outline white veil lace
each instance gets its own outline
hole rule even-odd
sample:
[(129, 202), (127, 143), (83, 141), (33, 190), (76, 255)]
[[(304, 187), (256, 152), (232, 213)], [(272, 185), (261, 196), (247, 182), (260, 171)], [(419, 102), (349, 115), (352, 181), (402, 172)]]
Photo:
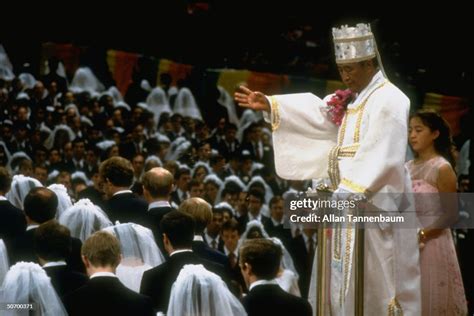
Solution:
[(5, 303), (30, 304), (34, 304), (34, 310), (30, 313), (26, 310), (17, 309), (15, 310), (3, 310), (1, 315), (8, 316), (19, 315), (58, 316), (67, 315), (66, 311), (60, 299), (52, 285), (50, 279), (42, 268), (37, 264), (29, 262), (19, 262), (10, 268), (5, 278), (2, 289), (3, 291), (0, 298), (0, 302)]
[(161, 114), (166, 112), (168, 113), (172, 113), (170, 105), (168, 99), (164, 90), (160, 87), (155, 87), (149, 94), (146, 99), (146, 103), (148, 106), (148, 110), (154, 114), (154, 118), (156, 125), (158, 122)]
[(171, 160), (175, 161), (179, 159), (191, 146), (191, 142), (189, 142), (186, 138), (181, 136), (177, 138), (171, 143), (169, 151), (165, 157), (166, 161), (170, 161)]
[(282, 248), (282, 255), (281, 266), (283, 269), (287, 269), (293, 271), (297, 275), (298, 275), (293, 262), (291, 255), (281, 241), (281, 240), (275, 237), (270, 238), (263, 225), (260, 221), (256, 220), (252, 220), (247, 223), (246, 228), (244, 232), (241, 236), (238, 243), (239, 248), (246, 240), (251, 239), (248, 235), (253, 229), (258, 229), (261, 233), (263, 238), (272, 240), (276, 244)]
[(202, 116), (200, 110), (190, 89), (183, 87), (179, 91), (174, 104), (173, 112), (180, 114), (184, 117), (189, 117), (197, 119), (202, 120)]
[(4, 278), (9, 268), (9, 263), (8, 254), (4, 243), (2, 239), (0, 239), (0, 287), (4, 280)]
[(98, 206), (94, 204), (88, 199), (81, 199), (63, 213), (59, 218), (60, 224), (67, 226), (71, 232), (71, 236), (78, 238), (83, 242), (92, 234), (95, 232), (110, 226), (113, 224), (108, 217)]
[(185, 265), (180, 272), (177, 279), (172, 287), (168, 310), (166, 316), (200, 316), (204, 315), (209, 316), (234, 316), (247, 315), (245, 309), (235, 296), (230, 292), (225, 284), (219, 276), (207, 270), (201, 265)]
[(17, 151), (10, 156), (7, 166), (7, 168), (10, 172), (14, 173), (18, 172), (18, 165), (20, 160), (23, 159), (27, 159), (31, 161), (33, 160), (24, 152), (22, 151)]
[(210, 182), (215, 184), (218, 188), (215, 200), (211, 205), (213, 206), (221, 202), (221, 198), (220, 196), (224, 186), (222, 181), (216, 174), (212, 173), (210, 173), (204, 178), (203, 182), (205, 185)]
[(72, 80), (69, 90), (75, 93), (80, 93), (86, 91), (90, 93), (94, 96), (99, 92), (103, 92), (105, 88), (104, 86), (93, 73), (90, 68), (86, 67), (82, 67), (77, 69)]
[(36, 187), (43, 187), (43, 185), (36, 179), (29, 177), (21, 175), (15, 175), (12, 180), (11, 187), (10, 191), (4, 196), (16, 207), (23, 210), (23, 203), (26, 196), (30, 190)]
[(237, 126), (239, 126), (239, 120), (236, 112), (235, 105), (233, 99), (227, 91), (221, 86), (217, 86), (218, 91), (219, 89), (220, 95), (218, 99), (218, 103), (225, 107), (227, 110), (228, 118), (229, 116), (229, 121)]
[(15, 77), (14, 73), (13, 72), (13, 67), (5, 50), (2, 44), (0, 44), (0, 79), (2, 79), (6, 81), (10, 81), (14, 79)]
[(122, 260), (118, 267), (116, 272), (117, 276), (126, 286), (135, 291), (139, 292), (143, 272), (159, 265), (165, 261), (164, 257), (157, 245), (151, 230), (140, 225), (132, 223), (127, 223), (123, 224), (119, 224), (103, 229), (116, 236), (120, 243), (121, 247)]
[(56, 195), (58, 199), (58, 205), (56, 215), (57, 220), (61, 215), (63, 213), (69, 208), (73, 205), (70, 197), (68, 193), (67, 192), (67, 188), (62, 184), (52, 184), (48, 186), (48, 189), (52, 190)]
[(72, 129), (67, 125), (63, 124), (58, 124), (54, 129), (47, 139), (44, 141), (44, 145), (47, 149), (51, 149), (55, 144), (56, 136), (59, 131), (64, 131), (67, 133), (68, 137), (68, 141), (72, 141), (74, 140), (76, 136)]

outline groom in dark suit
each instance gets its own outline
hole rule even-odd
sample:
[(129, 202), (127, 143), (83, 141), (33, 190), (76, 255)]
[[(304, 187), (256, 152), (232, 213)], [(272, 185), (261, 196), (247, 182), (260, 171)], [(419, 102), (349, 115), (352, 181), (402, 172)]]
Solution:
[(164, 247), (170, 255), (169, 259), (165, 262), (158, 266), (145, 272), (143, 276), (140, 289), (140, 293), (152, 298), (153, 306), (155, 310), (165, 313), (167, 312), (171, 289), (173, 284), (177, 278), (180, 271), (185, 264), (202, 264), (207, 269), (219, 275), (222, 275), (223, 267), (212, 262), (203, 259), (199, 257), (193, 252), (192, 247), (194, 232), (194, 220), (190, 215), (179, 211), (172, 211), (164, 216), (161, 222), (160, 227), (163, 237)]
[(121, 260), (120, 244), (117, 238), (111, 234), (103, 231), (99, 231), (90, 236), (84, 243), (82, 249), (82, 257), (90, 279), (85, 285), (69, 294), (64, 297), (63, 301), (68, 313), (70, 316), (97, 315), (121, 315), (126, 316), (142, 315), (151, 316), (155, 314), (153, 310), (150, 298), (139, 294), (129, 289), (119, 281), (115, 274), (116, 268)]
[(243, 299), (243, 304), (249, 316), (265, 315), (280, 316), (292, 315), (305, 316), (309, 316), (313, 313), (310, 304), (305, 300), (285, 292), (278, 284), (275, 279), (280, 268), (280, 261), (282, 256), (282, 252), (281, 248), (268, 239), (252, 239), (245, 242), (240, 249), (240, 265), (243, 277), (249, 288), (249, 294)]
[(68, 228), (60, 224), (55, 220), (51, 220), (42, 224), (35, 230), (33, 242), (35, 252), (39, 262), (50, 278), (53, 286), (60, 297), (64, 296), (86, 284), (88, 280), (86, 275), (75, 271), (65, 262), (70, 253), (72, 248), (72, 239)]

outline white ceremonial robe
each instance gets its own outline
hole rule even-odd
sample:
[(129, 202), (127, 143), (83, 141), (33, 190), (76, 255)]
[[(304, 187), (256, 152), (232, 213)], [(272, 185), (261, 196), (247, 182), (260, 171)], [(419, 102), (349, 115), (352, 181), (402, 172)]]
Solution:
[[(322, 100), (311, 93), (270, 96), (271, 109), (270, 120), (272, 124), (276, 171), (281, 178), (295, 180), (328, 178), (328, 155), (334, 146), (339, 144), (342, 153), (336, 159), (339, 169), (339, 188), (354, 193), (370, 194), (370, 202), (381, 210), (393, 212), (407, 210), (399, 208), (401, 194), (411, 191), (410, 178), (404, 166), (407, 147), (407, 126), (410, 102), (408, 98), (396, 87), (385, 79), (379, 70), (368, 85), (349, 106), (340, 129), (328, 119), (326, 102), (331, 96)], [(421, 314), (421, 300), (418, 239), (416, 229), (395, 228), (389, 223), (380, 223), (378, 227), (365, 229), (364, 315), (399, 315), (401, 311), (406, 316)], [(330, 303), (331, 315), (354, 315), (354, 229), (339, 229), (338, 244), (334, 240), (338, 230), (333, 230), (331, 243), (330, 282)], [(412, 208), (407, 217), (410, 221), (417, 219)], [(389, 198), (385, 193), (390, 193), (393, 198)]]

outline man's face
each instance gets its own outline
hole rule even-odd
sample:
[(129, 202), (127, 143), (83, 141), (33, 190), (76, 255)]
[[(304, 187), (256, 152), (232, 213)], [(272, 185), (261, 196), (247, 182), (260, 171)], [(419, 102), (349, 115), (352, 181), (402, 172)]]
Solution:
[(234, 128), (231, 128), (227, 129), (225, 133), (225, 137), (226, 141), (231, 142), (235, 140), (236, 134), (236, 130)]
[(248, 205), (250, 214), (251, 213), (254, 215), (258, 215), (262, 206), (262, 202), (261, 201), (258, 197), (251, 195), (250, 195), (248, 199)]
[(140, 175), (143, 170), (144, 164), (144, 157), (140, 155), (138, 155), (133, 158), (132, 164), (136, 175)]
[(279, 222), (282, 220), (284, 212), (284, 204), (283, 200), (278, 200), (272, 204), (271, 209), (270, 208), (272, 218), (278, 222)]
[(44, 185), (46, 184), (48, 177), (47, 169), (40, 167), (35, 167), (34, 170), (34, 177), (38, 180)]
[(198, 184), (200, 185), (195, 185), (191, 187), (190, 192), (190, 196), (193, 197), (198, 197), (202, 198), (204, 193), (204, 184), (202, 183)]
[(84, 157), (85, 151), (85, 146), (84, 142), (78, 142), (74, 144), (74, 155), (76, 158), (77, 159), (82, 159)]
[(223, 222), (223, 214), (221, 213), (213, 213), (212, 221), (207, 225), (207, 230), (209, 235), (213, 236), (218, 234), (221, 229)]
[(341, 79), (346, 86), (353, 92), (358, 93), (362, 91), (370, 82), (372, 78), (374, 69), (373, 66), (372, 61), (362, 61), (364, 62), (351, 63), (340, 65), (338, 65), (338, 69)]
[(72, 143), (67, 143), (64, 147), (64, 154), (65, 158), (69, 160), (70, 159), (72, 159), (73, 155), (73, 150)]
[(199, 148), (198, 153), (199, 159), (203, 161), (208, 161), (211, 155), (211, 148), (209, 144), (206, 144)]
[(190, 174), (183, 174), (179, 177), (177, 185), (182, 191), (187, 191), (188, 185), (191, 180), (191, 178)]
[(223, 241), (226, 248), (230, 251), (234, 251), (237, 247), (240, 236), (239, 235), (238, 230), (224, 230), (221, 235), (221, 237)]

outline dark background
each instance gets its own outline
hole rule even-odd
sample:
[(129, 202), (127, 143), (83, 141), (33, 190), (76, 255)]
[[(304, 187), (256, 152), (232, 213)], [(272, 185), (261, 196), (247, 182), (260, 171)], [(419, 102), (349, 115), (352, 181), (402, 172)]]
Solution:
[[(472, 98), (473, 52), (471, 48), (472, 14), (466, 7), (452, 2), (426, 4), (383, 2), (365, 6), (360, 3), (301, 1), (251, 1), (174, 0), (143, 4), (124, 3), (102, 4), (111, 8), (98, 10), (97, 5), (83, 4), (71, 7), (65, 3), (45, 8), (42, 3), (37, 9), (27, 3), (23, 9), (3, 10), (0, 31), (0, 41), (7, 50), (17, 72), (28, 62), (32, 73), (37, 72), (42, 42), (50, 41), (62, 43), (71, 43), (92, 48), (82, 62), (91, 64), (109, 48), (135, 52), (208, 68), (228, 67), (309, 76), (315, 76), (305, 64), (294, 67), (288, 67), (288, 61), (297, 56), (316, 64), (327, 64), (330, 68), (320, 76), (336, 79), (331, 39), (331, 27), (362, 22), (370, 22), (382, 54), (384, 65), (391, 80), (400, 85), (407, 84), (414, 85), (420, 90)], [(290, 31), (304, 25), (311, 28), (308, 37), (316, 43), (316, 47), (302, 47), (301, 43), (289, 41), (285, 38)], [(248, 60), (248, 55), (261, 57)]]

